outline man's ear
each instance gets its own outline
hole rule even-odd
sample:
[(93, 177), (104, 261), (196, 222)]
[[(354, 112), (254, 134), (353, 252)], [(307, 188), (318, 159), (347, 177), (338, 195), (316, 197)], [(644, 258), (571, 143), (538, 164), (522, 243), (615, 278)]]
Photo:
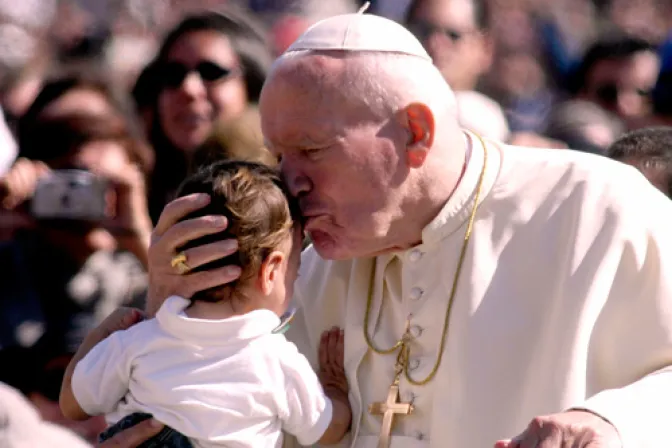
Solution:
[(286, 256), (281, 251), (272, 251), (262, 262), (259, 272), (259, 278), (258, 278), (260, 290), (265, 296), (269, 296), (272, 292), (275, 284), (278, 280), (278, 277), (281, 276), (281, 266)]
[(406, 130), (409, 137), (406, 146), (406, 156), (408, 165), (413, 168), (418, 168), (423, 165), (433, 144), (435, 135), (435, 123), (434, 116), (431, 110), (427, 105), (420, 103), (411, 103), (398, 112), (398, 119), (400, 123)]

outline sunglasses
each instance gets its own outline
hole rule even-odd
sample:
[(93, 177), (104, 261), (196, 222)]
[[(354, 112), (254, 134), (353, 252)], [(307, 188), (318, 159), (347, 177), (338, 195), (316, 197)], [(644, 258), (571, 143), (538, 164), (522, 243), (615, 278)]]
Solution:
[(162, 68), (159, 73), (165, 87), (172, 88), (177, 88), (181, 86), (186, 78), (192, 71), (196, 72), (203, 81), (208, 83), (230, 78), (240, 73), (240, 70), (232, 68), (223, 67), (211, 61), (203, 61), (198, 63), (195, 67), (191, 68), (183, 64), (175, 62), (170, 62), (163, 64)]
[(422, 42), (426, 41), (431, 36), (436, 33), (442, 34), (447, 37), (452, 41), (456, 43), (460, 41), (468, 32), (459, 31), (448, 27), (443, 27), (422, 21), (413, 20), (407, 24), (407, 29), (417, 38)]

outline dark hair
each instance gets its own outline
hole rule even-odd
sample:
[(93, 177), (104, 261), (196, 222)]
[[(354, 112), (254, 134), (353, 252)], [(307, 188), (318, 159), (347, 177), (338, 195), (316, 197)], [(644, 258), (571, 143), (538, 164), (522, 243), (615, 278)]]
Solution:
[(48, 106), (69, 92), (76, 89), (90, 90), (101, 94), (107, 100), (114, 111), (121, 119), (125, 120), (130, 131), (135, 137), (140, 138), (141, 132), (135, 125), (136, 119), (123, 94), (107, 76), (95, 70), (81, 69), (74, 70), (66, 69), (49, 76), (32, 104), (19, 120), (17, 136), (19, 143), (34, 132), (33, 127)]
[(606, 60), (622, 60), (644, 51), (655, 51), (655, 47), (645, 40), (620, 32), (609, 32), (596, 40), (585, 52), (580, 62), (570, 76), (569, 84), (569, 88), (572, 93), (577, 94), (585, 87), (588, 76), (594, 67), (600, 62)]
[[(491, 26), (491, 13), (489, 5), (489, 0), (470, 0), (473, 6), (474, 12), (474, 22), (477, 28), (482, 31), (489, 30)], [(412, 1), (407, 10), (405, 18), (405, 23), (412, 22), (419, 8), (425, 0), (412, 0)]]
[(642, 168), (655, 167), (665, 171), (668, 177), (668, 186), (666, 194), (672, 198), (672, 127), (663, 126), (640, 129), (627, 133), (612, 144), (607, 153), (610, 158), (621, 161), (631, 157), (640, 159)]
[(273, 61), (273, 57), (269, 49), (265, 29), (250, 16), (247, 12), (240, 8), (228, 6), (224, 9), (207, 12), (187, 17), (166, 35), (156, 58), (155, 64), (163, 62), (177, 41), (187, 34), (199, 31), (216, 31), (227, 37), (241, 64), (249, 102), (258, 102), (262, 87)]
[(183, 250), (226, 239), (236, 239), (238, 243), (238, 251), (232, 255), (200, 266), (193, 271), (206, 271), (229, 265), (239, 266), (243, 272), (239, 279), (226, 285), (214, 287), (197, 293), (191, 299), (212, 302), (229, 299), (236, 293), (239, 286), (246, 283), (256, 275), (264, 259), (289, 236), (291, 236), (294, 225), (301, 222), (300, 211), (296, 202), (289, 193), (276, 170), (260, 163), (240, 161), (222, 161), (202, 168), (183, 182), (178, 191), (178, 197), (196, 193), (205, 193), (211, 195), (211, 201), (207, 206), (185, 217), (184, 220), (210, 215), (224, 215), (229, 222), (225, 231), (192, 240), (178, 249)]
[(137, 165), (146, 176), (150, 175), (153, 165), (153, 152), (143, 141), (134, 137), (126, 125), (125, 121), (118, 117), (110, 116), (99, 116), (83, 114), (72, 114), (63, 116), (42, 118), (35, 122), (30, 129), (31, 133), (26, 133), (21, 141), (20, 156), (33, 160), (41, 161), (49, 164), (68, 156), (86, 144), (95, 141), (111, 141), (118, 142), (125, 149), (130, 160)]

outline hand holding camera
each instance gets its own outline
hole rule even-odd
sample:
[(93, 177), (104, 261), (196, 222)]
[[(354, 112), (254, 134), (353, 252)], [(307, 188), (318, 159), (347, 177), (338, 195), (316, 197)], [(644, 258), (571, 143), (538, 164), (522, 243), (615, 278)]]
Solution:
[(113, 170), (102, 167), (91, 170), (65, 169), (61, 170), (53, 170), (43, 163), (26, 159), (18, 159), (10, 171), (0, 179), (0, 203), (3, 209), (18, 214), (23, 214), (40, 221), (66, 220), (90, 222), (108, 228), (115, 234), (125, 234), (141, 232), (151, 232), (152, 225), (147, 211), (146, 192), (143, 174), (137, 167)]
[(72, 220), (99, 223), (105, 221), (108, 215), (108, 181), (90, 172), (81, 170), (55, 170), (41, 178), (38, 182), (31, 201), (31, 215), (38, 220)]
[(51, 171), (44, 163), (20, 158), (15, 163), (7, 174), (0, 178), (0, 203), (5, 210), (14, 210), (33, 196), (40, 179)]

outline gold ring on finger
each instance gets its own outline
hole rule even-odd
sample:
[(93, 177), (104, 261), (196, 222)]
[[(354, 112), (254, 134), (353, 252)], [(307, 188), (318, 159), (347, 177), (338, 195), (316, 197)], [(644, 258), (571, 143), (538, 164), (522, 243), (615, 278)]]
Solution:
[(180, 252), (171, 259), (171, 267), (177, 270), (178, 274), (183, 275), (188, 273), (191, 269), (187, 263), (187, 258), (185, 252)]

